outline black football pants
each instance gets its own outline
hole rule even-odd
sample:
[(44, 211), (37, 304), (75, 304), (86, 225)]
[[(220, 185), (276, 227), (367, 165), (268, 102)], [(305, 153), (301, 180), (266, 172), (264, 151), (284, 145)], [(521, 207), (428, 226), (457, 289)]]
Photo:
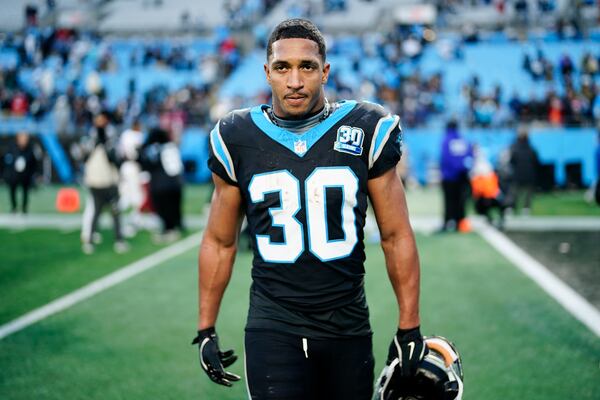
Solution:
[(374, 381), (374, 362), (371, 337), (362, 337), (347, 339), (305, 339), (299, 336), (268, 331), (247, 331), (245, 337), (245, 365), (249, 394), (252, 400), (371, 400)]

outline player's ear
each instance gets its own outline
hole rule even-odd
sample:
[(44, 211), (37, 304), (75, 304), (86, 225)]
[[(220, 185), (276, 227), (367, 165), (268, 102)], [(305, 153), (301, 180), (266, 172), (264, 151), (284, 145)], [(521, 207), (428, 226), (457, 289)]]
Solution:
[(330, 64), (326, 62), (323, 68), (323, 72), (322, 83), (324, 85), (327, 83), (330, 70)]
[(270, 72), (269, 66), (266, 64), (264, 64), (263, 67), (264, 67), (264, 71), (266, 76), (266, 79), (269, 84), (271, 83)]

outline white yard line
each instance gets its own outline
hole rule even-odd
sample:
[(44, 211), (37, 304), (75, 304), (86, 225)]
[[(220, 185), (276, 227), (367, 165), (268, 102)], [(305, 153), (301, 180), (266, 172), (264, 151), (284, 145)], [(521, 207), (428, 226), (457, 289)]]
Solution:
[(505, 222), (505, 229), (512, 231), (575, 231), (579, 232), (584, 231), (600, 231), (600, 217), (589, 216), (579, 217), (545, 217), (541, 216), (531, 217), (512, 217), (508, 216)]
[[(507, 216), (504, 227), (512, 231), (546, 231), (550, 230), (559, 231), (600, 231), (600, 217), (594, 216), (571, 216), (546, 217), (542, 216)], [(53, 213), (20, 215), (0, 214), (0, 228), (19, 230), (37, 228), (80, 229), (82, 218), (81, 214), (59, 214)], [(410, 220), (415, 229), (429, 234), (441, 227), (441, 218), (437, 216), (413, 215)], [(196, 229), (206, 226), (206, 217), (199, 215), (189, 215), (185, 217), (186, 226)], [(143, 226), (147, 228), (152, 227), (160, 228), (160, 223), (154, 215), (144, 214), (141, 220)], [(100, 221), (102, 227), (112, 227), (112, 221), (108, 215), (102, 215)], [(123, 216), (123, 222), (128, 224), (128, 216)]]
[[(49, 214), (28, 214), (26, 215), (0, 214), (0, 228), (14, 230), (37, 229), (53, 229), (68, 230), (81, 229), (82, 219), (82, 214)], [(159, 230), (161, 225), (160, 220), (153, 214), (143, 214), (137, 224), (146, 229), (154, 229)], [(206, 221), (201, 216), (194, 215), (185, 217), (186, 226), (194, 229), (204, 227)], [(107, 228), (112, 227), (112, 219), (106, 212), (100, 216), (99, 223), (101, 228)], [(131, 215), (122, 215), (121, 219), (124, 225), (131, 224)]]
[(52, 315), (62, 311), (105, 290), (156, 266), (189, 250), (199, 245), (201, 237), (201, 233), (196, 233), (170, 246), (153, 253), (85, 286), (72, 292), (5, 324), (0, 326), (0, 340), (31, 325)]
[(490, 245), (496, 249), (526, 275), (529, 277), (561, 305), (573, 316), (584, 324), (594, 333), (600, 337), (600, 312), (592, 305), (574, 290), (558, 278), (543, 265), (524, 251), (502, 233), (482, 222), (479, 222), (474, 224), (479, 233)]

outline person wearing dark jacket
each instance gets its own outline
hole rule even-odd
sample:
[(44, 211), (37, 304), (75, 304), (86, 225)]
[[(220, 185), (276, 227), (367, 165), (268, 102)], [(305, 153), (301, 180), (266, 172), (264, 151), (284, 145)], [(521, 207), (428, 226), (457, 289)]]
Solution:
[(536, 181), (539, 162), (537, 153), (530, 143), (527, 129), (520, 127), (518, 133), (517, 140), (512, 145), (510, 149), (510, 164), (513, 172), (512, 183), (510, 187), (509, 203), (516, 209), (520, 204), (521, 197), (523, 200), (521, 213), (525, 215), (529, 215)]
[(162, 235), (157, 237), (157, 241), (172, 241), (177, 239), (183, 230), (181, 206), (182, 200), (183, 174), (183, 165), (178, 147), (175, 143), (170, 140), (168, 132), (159, 128), (154, 128), (150, 132), (147, 140), (143, 146), (140, 155), (140, 162), (142, 169), (150, 173), (150, 196), (152, 205), (163, 224)]
[(600, 129), (598, 132), (598, 143), (595, 152), (595, 164), (597, 177), (594, 194), (594, 198), (597, 204), (600, 205)]
[(5, 168), (5, 178), (10, 190), (11, 212), (16, 213), (18, 209), (17, 204), (17, 191), (20, 186), (22, 191), (21, 211), (27, 214), (29, 191), (33, 183), (33, 177), (36, 171), (38, 161), (28, 134), (24, 132), (20, 132), (16, 136), (15, 142), (4, 156)]
[(469, 196), (469, 171), (472, 161), (473, 153), (472, 146), (458, 133), (458, 124), (454, 119), (447, 123), (445, 135), (442, 142), (440, 167), (442, 178), (442, 185), (444, 201), (444, 221), (441, 231), (452, 230), (468, 230), (465, 215), (466, 202)]

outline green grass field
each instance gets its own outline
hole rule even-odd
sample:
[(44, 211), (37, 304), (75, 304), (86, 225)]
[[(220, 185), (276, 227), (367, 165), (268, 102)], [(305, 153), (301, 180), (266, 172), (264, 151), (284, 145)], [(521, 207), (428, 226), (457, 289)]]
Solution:
[[(197, 249), (193, 249), (98, 295), (0, 340), (0, 399), (199, 399), (220, 400), (247, 398), (244, 381), (229, 389), (212, 384), (198, 366), (197, 350), (189, 344), (195, 332), (197, 306), (196, 269)], [(465, 364), (465, 400), (525, 400), (600, 399), (600, 340), (485, 242), (481, 237), (474, 233), (465, 235), (417, 235), (422, 265), (422, 326), (425, 334), (439, 334), (451, 338), (460, 349)], [(132, 240), (132, 252), (117, 256), (112, 250), (112, 233), (104, 232), (105, 241), (91, 258), (80, 253), (79, 232), (47, 229), (17, 230), (0, 229), (0, 240), (3, 256), (0, 265), (0, 325), (164, 247), (152, 244), (148, 233), (142, 233)], [(396, 319), (395, 302), (385, 270), (382, 252), (375, 244), (367, 247), (367, 295), (370, 306), (378, 373), (382, 367)], [(223, 347), (232, 347), (243, 355), (243, 330), (247, 309), (251, 256), (248, 252), (240, 252), (229, 289), (226, 293), (217, 327)], [(561, 192), (557, 194), (538, 194), (532, 211), (534, 215), (600, 215), (600, 208), (584, 202), (582, 192)], [(412, 215), (440, 215), (441, 201), (437, 188), (408, 190), (408, 202)], [(209, 186), (186, 186), (184, 207), (188, 215), (200, 213), (209, 195)], [(54, 213), (54, 200), (58, 187), (39, 188), (32, 198), (32, 213)], [(243, 363), (241, 359), (230, 369), (243, 376)], [(0, 196), (7, 196), (6, 189), (0, 186)]]
[[(586, 202), (584, 198), (584, 191), (578, 190), (565, 191), (557, 190), (558, 191), (537, 193), (533, 200), (532, 215), (542, 216), (556, 216), (560, 215), (577, 216), (600, 216), (600, 208), (595, 204)], [(429, 187), (423, 188), (419, 187), (406, 189), (411, 209), (411, 215), (424, 215), (441, 214), (442, 208), (441, 190), (436, 187)], [(55, 204), (56, 194), (60, 187), (55, 185), (41, 186), (33, 190), (30, 197), (30, 213), (55, 213)], [(202, 210), (202, 206), (209, 200), (212, 187), (206, 184), (185, 185), (183, 210), (188, 214), (199, 214)], [(0, 185), (0, 213), (9, 211), (8, 190), (5, 185)], [(84, 188), (78, 187), (83, 203), (86, 197), (86, 192)]]
[(81, 252), (80, 247), (79, 231), (59, 231), (47, 229), (12, 231), (0, 229), (0, 242), (3, 250), (2, 263), (0, 267), (0, 324), (5, 323), (33, 309), (43, 305), (59, 297), (159, 249), (165, 246), (152, 244), (149, 232), (141, 232), (133, 239), (129, 239), (131, 251), (124, 254), (117, 254), (112, 251), (113, 235), (112, 231), (103, 231), (104, 242), (96, 247), (96, 252), (92, 255), (86, 255)]
[[(56, 213), (55, 203), (58, 190), (64, 187), (72, 187), (77, 189), (80, 195), (81, 201), (81, 213), (83, 209), (87, 195), (87, 190), (81, 186), (44, 185), (36, 187), (30, 191), (29, 208), (29, 213)], [(212, 186), (207, 184), (199, 185), (190, 185), (185, 186), (183, 194), (183, 209), (186, 214), (197, 214), (201, 213), (203, 205), (209, 200)], [(9, 193), (6, 185), (0, 185), (0, 213), (6, 213), (10, 211)]]
[[(244, 381), (229, 389), (212, 384), (203, 374), (198, 364), (196, 349), (190, 346), (196, 319), (196, 250), (191, 250), (65, 311), (35, 324), (0, 341), (0, 399), (242, 399), (246, 397)], [(600, 341), (529, 280), (492, 249), (477, 234), (418, 236), (423, 275), (422, 302), (423, 329), (426, 334), (442, 334), (454, 340), (462, 353), (465, 372), (465, 399), (546, 400), (571, 398), (582, 399), (598, 399), (600, 376)], [(371, 244), (368, 248), (367, 277), (367, 294), (371, 309), (377, 370), (381, 368), (396, 321), (395, 303), (385, 272), (382, 253), (379, 247)], [(237, 261), (233, 277), (225, 297), (217, 327), (224, 347), (234, 347), (241, 355), (249, 284), (250, 253), (241, 253)], [(1, 303), (3, 309), (18, 310), (23, 297), (11, 297)], [(230, 369), (243, 376), (243, 364), (240, 360)], [(37, 253), (41, 260), (47, 251), (44, 246)]]

